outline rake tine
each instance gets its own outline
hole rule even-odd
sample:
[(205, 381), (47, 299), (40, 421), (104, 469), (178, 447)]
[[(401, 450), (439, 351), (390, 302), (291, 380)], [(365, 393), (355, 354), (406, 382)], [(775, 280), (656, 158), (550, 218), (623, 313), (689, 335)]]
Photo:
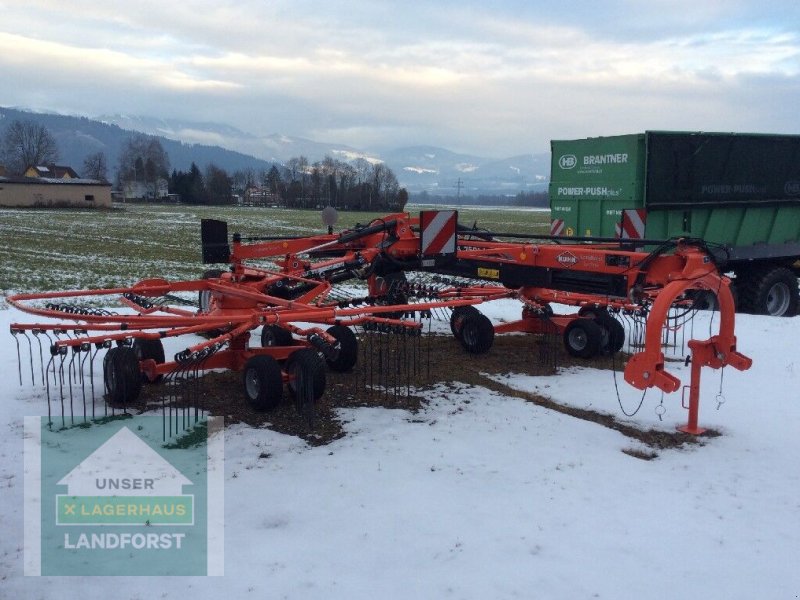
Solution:
[(48, 363), (46, 371), (46, 376), (44, 380), (45, 385), (47, 402), (48, 410), (48, 425), (51, 426), (52, 424), (51, 406), (50, 387), (50, 381), (49, 376), (50, 366), (52, 365), (55, 371), (54, 359), (56, 355), (51, 353), (51, 357)]
[[(80, 351), (80, 346), (72, 346), (72, 351), (68, 367), (68, 378), (70, 401), (71, 421), (74, 426), (73, 387), (73, 374), (75, 374), (75, 359)], [(85, 418), (85, 402), (84, 404), (84, 420)], [(77, 375), (75, 375), (75, 381), (77, 384)], [(80, 365), (80, 360), (78, 362)]]
[[(84, 354), (81, 360), (79, 374), (80, 372), (80, 379), (82, 390), (82, 395), (84, 414), (84, 421), (87, 421), (86, 397), (86, 388), (85, 365), (91, 356), (91, 344), (87, 342), (81, 345), (81, 350)], [(94, 416), (94, 406), (92, 402), (92, 419)]]
[(428, 319), (428, 327), (426, 348), (427, 356), (427, 364), (426, 379), (429, 380), (431, 375), (430, 374), (431, 361), (430, 358), (431, 345), (432, 327), (432, 322), (429, 311), (426, 315)]
[(34, 374), (33, 361), (32, 344), (30, 339), (26, 331), (23, 331), (22, 335), (25, 338), (28, 345), (29, 353), (29, 358), (31, 374), (31, 378), (32, 386), (35, 386)]
[(96, 399), (95, 397), (94, 376), (94, 372), (93, 365), (96, 358), (102, 346), (100, 343), (95, 345), (95, 349), (93, 353), (90, 347), (89, 371), (90, 387), (91, 391), (92, 405), (92, 417), (93, 421), (96, 417), (95, 410)]
[(23, 386), (22, 379), (21, 358), (19, 341), (17, 335), (22, 332), (18, 331), (20, 330), (11, 329), (11, 333), (14, 338), (16, 346), (17, 354), (18, 364), (19, 386)]
[(64, 377), (64, 364), (66, 352), (61, 350), (66, 350), (66, 347), (60, 347), (56, 349), (59, 358), (60, 357), (58, 373), (59, 392), (61, 407), (62, 427), (66, 428), (65, 419), (64, 392), (63, 393)]
[(41, 341), (39, 335), (43, 333), (43, 331), (39, 329), (33, 329), (32, 333), (38, 345), (39, 351), (40, 365), (40, 369), (42, 377), (42, 385), (45, 385), (44, 365), (43, 356), (43, 349)]

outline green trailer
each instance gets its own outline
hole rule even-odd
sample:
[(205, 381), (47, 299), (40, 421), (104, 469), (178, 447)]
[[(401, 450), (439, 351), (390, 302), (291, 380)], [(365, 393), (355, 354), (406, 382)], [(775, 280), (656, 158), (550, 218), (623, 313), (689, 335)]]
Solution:
[(787, 316), (794, 315), (798, 308), (798, 275), (800, 267), (800, 136), (751, 134), (673, 132), (652, 131), (647, 133), (551, 142), (552, 153), (550, 195), (553, 234), (571, 237), (601, 237), (657, 240), (685, 236), (724, 246), (729, 260), (727, 268), (734, 274), (739, 309), (746, 312)]

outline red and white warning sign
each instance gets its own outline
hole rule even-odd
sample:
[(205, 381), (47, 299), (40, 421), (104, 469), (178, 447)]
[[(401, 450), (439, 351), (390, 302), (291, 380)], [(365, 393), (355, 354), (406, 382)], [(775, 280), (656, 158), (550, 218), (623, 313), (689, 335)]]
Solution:
[(551, 224), (550, 235), (553, 236), (558, 236), (563, 235), (564, 230), (565, 226), (565, 221), (562, 219), (554, 219)]
[(622, 211), (622, 221), (616, 225), (616, 237), (623, 239), (634, 239), (632, 240), (644, 239), (645, 235), (645, 229), (647, 213), (646, 209), (626, 209)]
[(456, 249), (457, 210), (449, 211), (424, 211), (420, 212), (421, 242), (421, 256), (434, 256), (454, 254)]

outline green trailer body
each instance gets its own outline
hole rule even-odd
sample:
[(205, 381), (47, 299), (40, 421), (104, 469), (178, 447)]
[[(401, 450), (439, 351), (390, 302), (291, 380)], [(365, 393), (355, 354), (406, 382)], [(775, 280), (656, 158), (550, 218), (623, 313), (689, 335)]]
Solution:
[(800, 256), (800, 136), (752, 134), (667, 132), (652, 131), (647, 133), (550, 142), (552, 151), (550, 198), (554, 233), (567, 236), (620, 237), (623, 211), (638, 209), (641, 219), (636, 237), (654, 240), (685, 236), (701, 238), (727, 247), (730, 268), (735, 272), (744, 307), (752, 312), (793, 313), (797, 308), (796, 279), (792, 273)]

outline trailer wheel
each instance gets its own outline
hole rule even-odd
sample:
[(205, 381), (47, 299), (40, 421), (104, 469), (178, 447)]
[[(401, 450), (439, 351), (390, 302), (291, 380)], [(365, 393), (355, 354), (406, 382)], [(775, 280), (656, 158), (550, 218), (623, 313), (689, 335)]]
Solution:
[(456, 339), (460, 341), (461, 331), (464, 321), (468, 315), (482, 314), (474, 306), (470, 305), (456, 307), (451, 314), (450, 323), (451, 331)]
[(471, 354), (483, 354), (489, 351), (493, 343), (494, 335), (494, 328), (490, 320), (476, 309), (474, 313), (469, 312), (464, 318), (459, 333), (458, 338), (464, 348)]
[(592, 358), (600, 351), (603, 338), (603, 333), (600, 326), (593, 319), (585, 318), (575, 318), (566, 327), (564, 331), (563, 338), (566, 350), (570, 355), (581, 358)]
[(338, 348), (338, 354), (334, 360), (327, 359), (326, 362), (330, 369), (336, 372), (346, 372), (352, 369), (356, 363), (358, 354), (358, 342), (356, 336), (350, 328), (342, 325), (334, 325), (327, 329), (327, 333), (336, 339)]
[(798, 278), (790, 269), (783, 267), (778, 267), (760, 274), (753, 271), (744, 276), (744, 281), (739, 284), (739, 296), (744, 309), (755, 314), (764, 314), (772, 316), (792, 316), (796, 314), (798, 306)]
[(262, 412), (276, 408), (282, 402), (283, 386), (281, 369), (276, 360), (269, 355), (257, 355), (247, 359), (242, 372), (242, 381), (245, 398), (252, 409), (258, 412)]
[[(158, 364), (163, 364), (165, 361), (165, 354), (163, 345), (160, 339), (137, 339), (133, 340), (132, 348), (136, 356), (139, 361), (151, 359)], [(141, 375), (143, 383), (151, 383), (148, 377), (143, 371)], [(152, 383), (158, 383), (163, 379), (163, 375), (157, 375)]]
[(125, 407), (135, 402), (139, 396), (142, 384), (142, 374), (139, 368), (139, 361), (136, 354), (132, 348), (121, 346), (110, 349), (105, 355), (103, 366), (104, 383), (107, 403), (113, 407)]
[(285, 370), (289, 376), (287, 386), (295, 401), (295, 407), (298, 413), (309, 421), (313, 421), (314, 415), (314, 405), (324, 394), (326, 384), (325, 365), (322, 359), (318, 353), (308, 348), (303, 348), (293, 353), (286, 362)]
[(261, 337), (261, 347), (286, 346), (293, 345), (294, 341), (291, 332), (276, 325), (265, 325), (262, 330)]

